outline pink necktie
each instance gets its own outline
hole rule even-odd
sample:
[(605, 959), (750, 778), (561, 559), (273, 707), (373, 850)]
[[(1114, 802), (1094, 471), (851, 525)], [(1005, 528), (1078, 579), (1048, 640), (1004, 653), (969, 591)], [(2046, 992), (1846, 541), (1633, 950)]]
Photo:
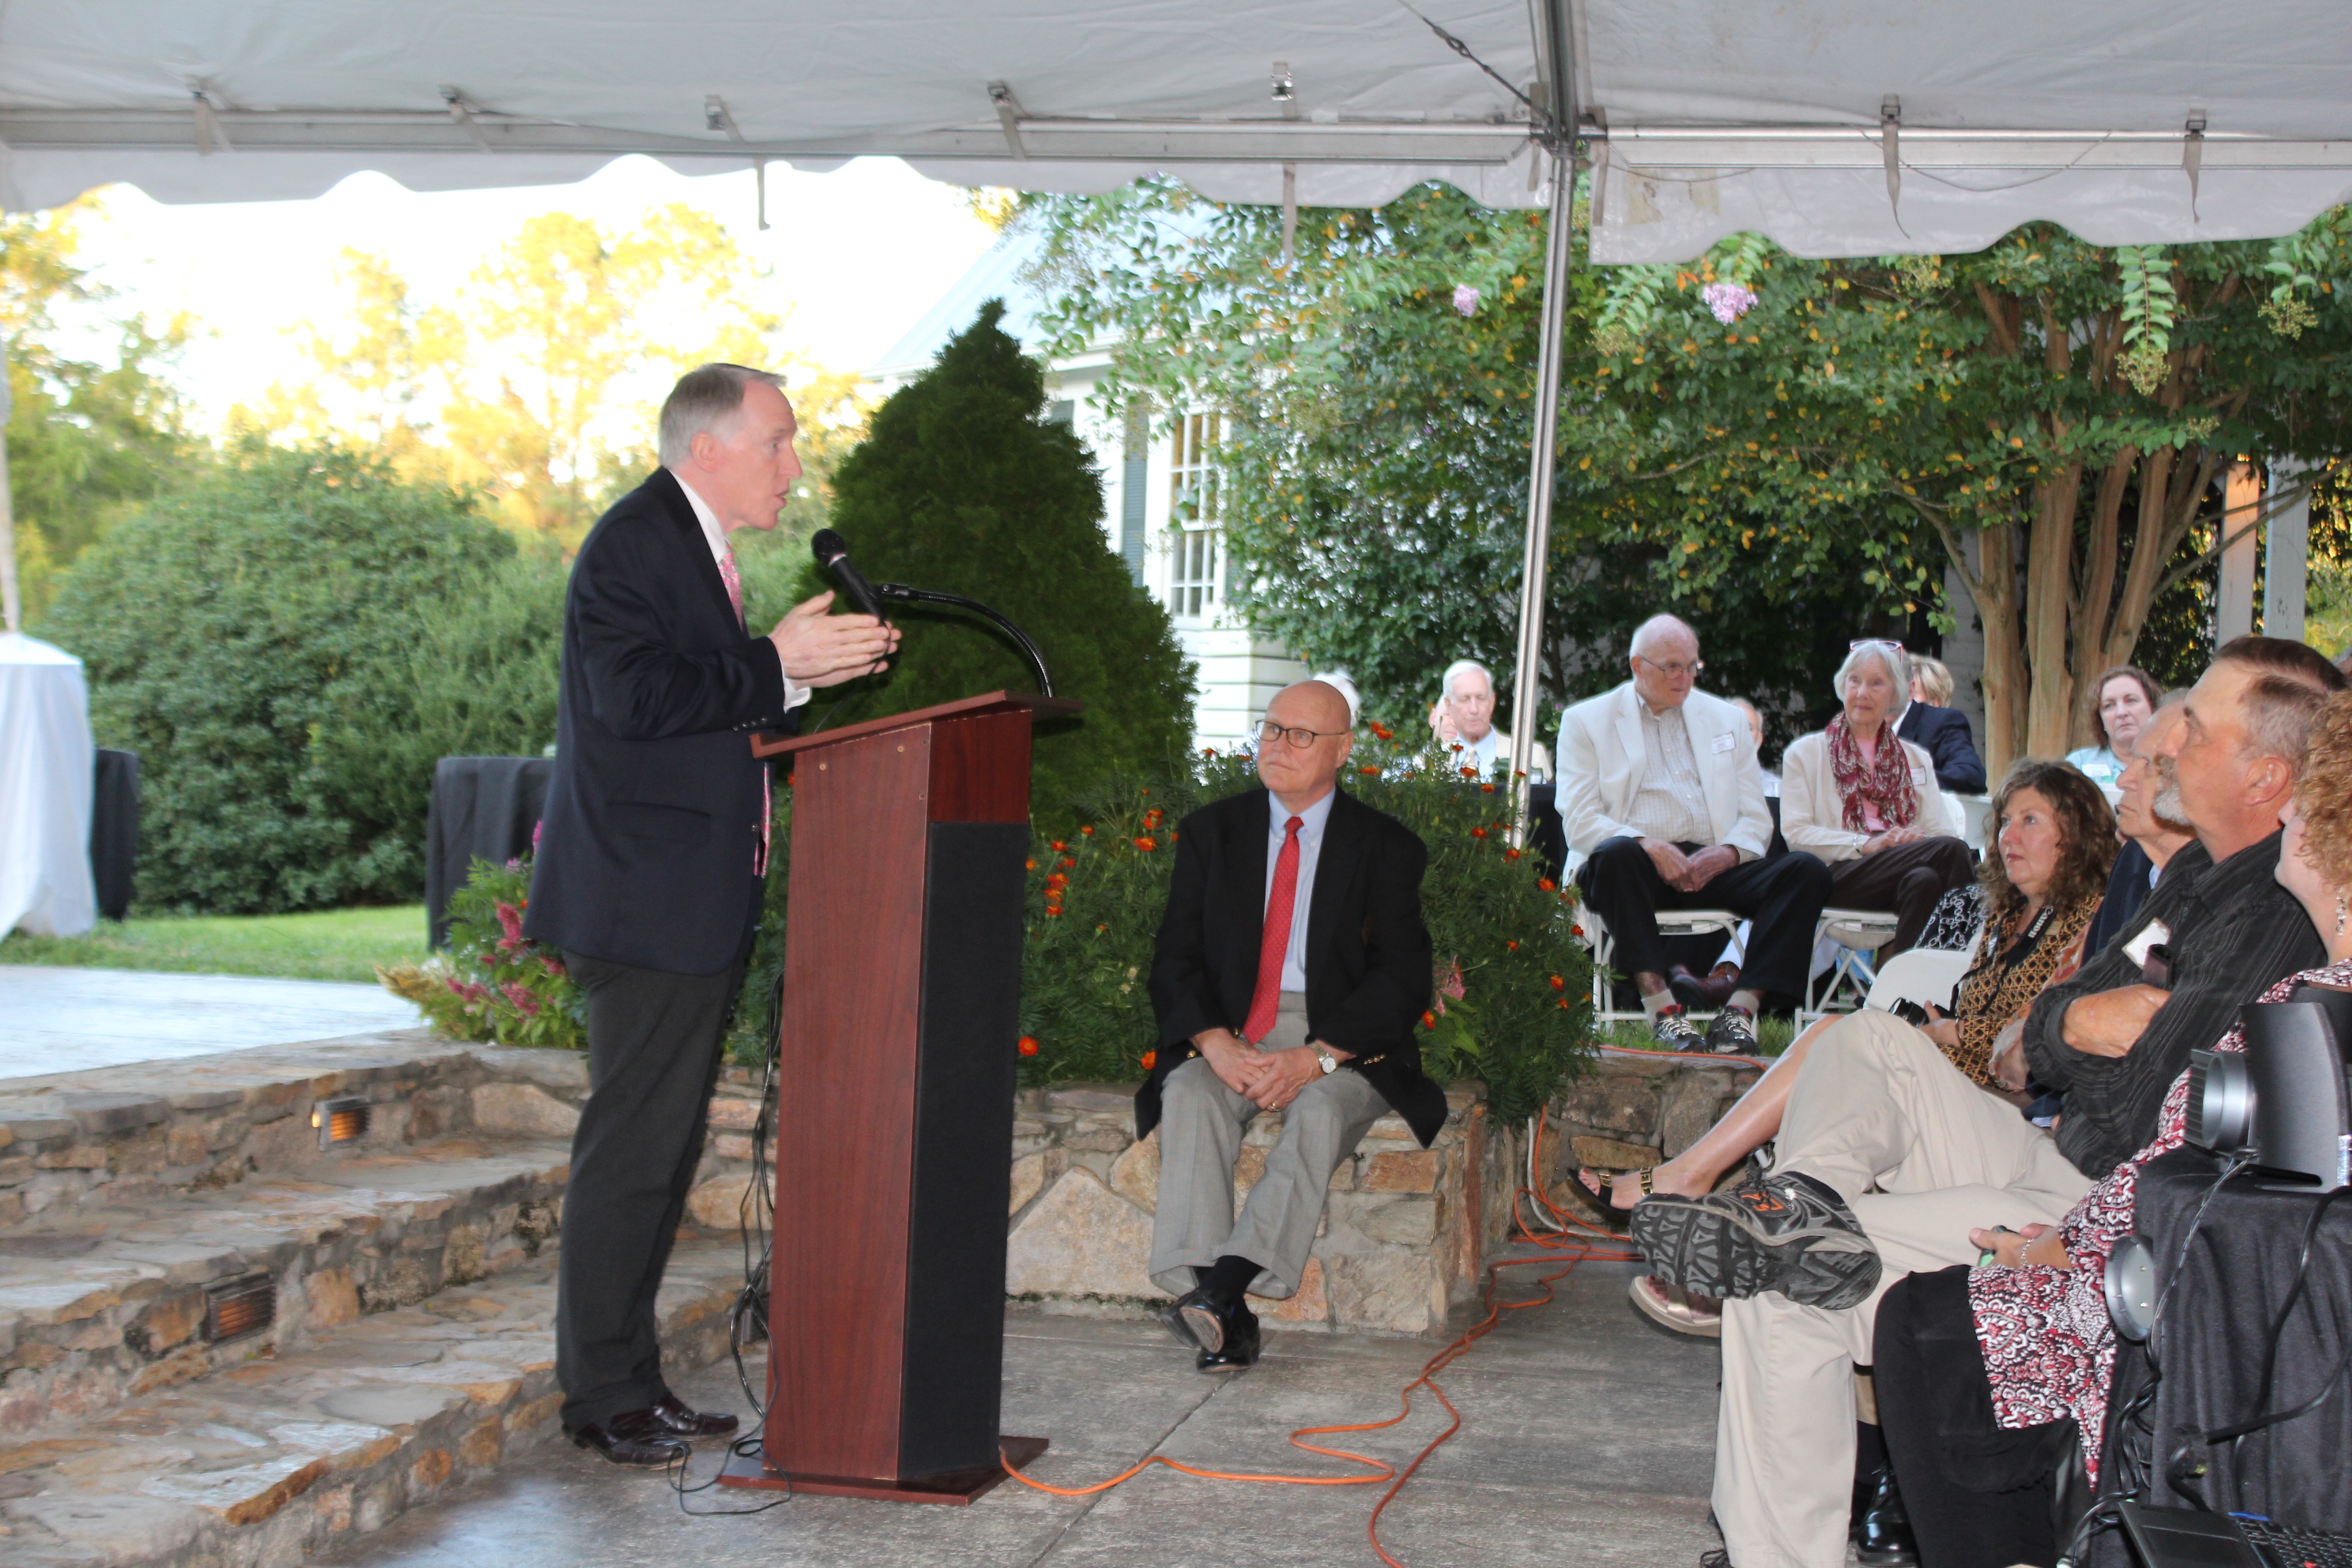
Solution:
[[(767, 868), (772, 815), (772, 773), (763, 765), (762, 772), (763, 799), (760, 842), (755, 850), (755, 876), (764, 876)], [(731, 547), (719, 560), (719, 569), (740, 623), (743, 614), (743, 594), (741, 578)]]
[(1293, 816), (1286, 820), (1285, 843), (1279, 852), (1265, 920), (1258, 972), (1250, 1009), (1244, 1029), (1244, 1037), (1254, 1044), (1266, 1037), (1276, 1021), (1284, 965), (1293, 923), (1299, 864), (1298, 835), (1303, 826), (1303, 818)]

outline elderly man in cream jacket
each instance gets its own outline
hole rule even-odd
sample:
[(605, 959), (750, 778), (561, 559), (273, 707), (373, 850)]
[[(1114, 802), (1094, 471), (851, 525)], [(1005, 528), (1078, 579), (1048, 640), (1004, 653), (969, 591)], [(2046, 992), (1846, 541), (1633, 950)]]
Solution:
[[(1753, 740), (1745, 716), (1730, 703), (1695, 689), (1701, 665), (1696, 631), (1675, 616), (1660, 615), (1643, 624), (1632, 642), (1629, 682), (1569, 709), (1563, 717), (1558, 756), (1558, 800), (1584, 905), (1604, 921), (1614, 941), (1615, 966), (1633, 980), (1655, 1037), (1671, 1049), (1755, 1054), (1755, 1018), (1765, 994), (1802, 994), (1817, 922), (1832, 882), (1822, 861), (1799, 850), (1767, 861), (1771, 828)], [(1727, 909), (1753, 921), (1739, 986), (1703, 1036), (1686, 1012), (1705, 998), (1676, 994), (1666, 978), (1667, 958), (1655, 921), (1659, 909)]]
[(1853, 643), (1835, 681), (1843, 710), (1822, 731), (1800, 737), (1783, 753), (1781, 826), (1787, 843), (1828, 863), (1832, 871), (1831, 903), (1841, 908), (1893, 912), (1898, 921), (1895, 938), (1877, 952), (1881, 962), (1915, 945), (1942, 894), (1972, 879), (1975, 867), (1965, 842), (1947, 833), (1948, 815), (1930, 754), (1920, 745), (1898, 739), (1893, 719), (1909, 699), (1910, 673), (1906, 652), (1895, 642), (1867, 639)]

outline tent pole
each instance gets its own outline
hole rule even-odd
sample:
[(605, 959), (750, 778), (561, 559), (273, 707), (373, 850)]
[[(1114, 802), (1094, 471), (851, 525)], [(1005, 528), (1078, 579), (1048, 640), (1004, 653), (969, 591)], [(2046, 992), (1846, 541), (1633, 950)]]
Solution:
[(1552, 154), (1552, 181), (1532, 437), (1528, 507), (1523, 562), (1511, 733), (1512, 795), (1515, 806), (1512, 843), (1522, 844), (1526, 836), (1528, 768), (1538, 721), (1550, 526), (1569, 269), (1572, 261), (1571, 211), (1574, 174), (1573, 159), (1564, 147)]
[(5, 431), (13, 414), (13, 395), (8, 377), (5, 339), (0, 339), (0, 629), (11, 633), (21, 631), (21, 604), (14, 532), (13, 510), (6, 456)]

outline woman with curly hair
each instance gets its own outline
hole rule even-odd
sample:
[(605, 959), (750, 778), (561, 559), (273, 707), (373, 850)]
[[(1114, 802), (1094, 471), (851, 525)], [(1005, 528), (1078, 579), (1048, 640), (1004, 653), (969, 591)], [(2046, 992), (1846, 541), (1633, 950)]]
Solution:
[[(2097, 786), (2067, 763), (2029, 759), (2014, 765), (1990, 802), (1996, 840), (1979, 872), (1989, 913), (1951, 1010), (1933, 1006), (1920, 1033), (1978, 1086), (2024, 1104), (2023, 1026), (2027, 1011), (2044, 986), (2071, 976), (2083, 962), (2085, 932), (2098, 907), (2116, 847), (2115, 819)], [(1727, 1172), (1778, 1134), (1789, 1095), (1814, 1041), (1843, 1019), (1822, 1018), (1804, 1031), (1737, 1104), (1692, 1147), (1654, 1168), (1618, 1173), (1580, 1170), (1582, 1184), (1612, 1209), (1629, 1210), (1642, 1196), (1659, 1192), (1696, 1195), (1710, 1192)], [(1714, 1332), (1712, 1309), (1692, 1306), (1654, 1277), (1642, 1277), (1632, 1288), (1635, 1305), (1664, 1325), (1687, 1332)]]
[[(1989, 1264), (1913, 1274), (1890, 1288), (1878, 1309), (1874, 1342), (1877, 1391), (1886, 1438), (1925, 1564), (1944, 1568), (2053, 1563), (2057, 1547), (2050, 1514), (2050, 1479), (2069, 1442), (2079, 1442), (2094, 1479), (2114, 1361), (2114, 1334), (2103, 1295), (2105, 1261), (2118, 1242), (2132, 1232), (2140, 1168), (2183, 1142), (2190, 1075), (2185, 1069), (2168, 1089), (2154, 1140), (2097, 1185), (2055, 1225), (1970, 1233)], [(2336, 692), (2322, 710), (2284, 827), (2276, 879), (2296, 897), (2326, 946), (2327, 963), (2278, 981), (2260, 1000), (2284, 1001), (2301, 984), (2352, 990), (2352, 692)], [(2243, 1050), (2242, 1029), (2233, 1024), (2215, 1048)]]

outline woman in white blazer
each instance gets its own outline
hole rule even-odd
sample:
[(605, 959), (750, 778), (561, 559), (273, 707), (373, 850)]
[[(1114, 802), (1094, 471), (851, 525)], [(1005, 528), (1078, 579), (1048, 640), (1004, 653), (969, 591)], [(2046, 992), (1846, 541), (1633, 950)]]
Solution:
[(1801, 737), (1786, 749), (1782, 769), (1781, 832), (1791, 849), (1808, 851), (1831, 866), (1831, 906), (1894, 912), (1899, 921), (1895, 937), (1878, 955), (1884, 960), (1914, 946), (1940, 897), (1974, 879), (1975, 867), (1965, 842), (1945, 832), (1946, 812), (1927, 752), (1895, 736), (1891, 721), (1909, 691), (1910, 671), (1904, 649), (1892, 641), (1866, 640), (1853, 644), (1835, 681), (1843, 710), (1823, 731)]

